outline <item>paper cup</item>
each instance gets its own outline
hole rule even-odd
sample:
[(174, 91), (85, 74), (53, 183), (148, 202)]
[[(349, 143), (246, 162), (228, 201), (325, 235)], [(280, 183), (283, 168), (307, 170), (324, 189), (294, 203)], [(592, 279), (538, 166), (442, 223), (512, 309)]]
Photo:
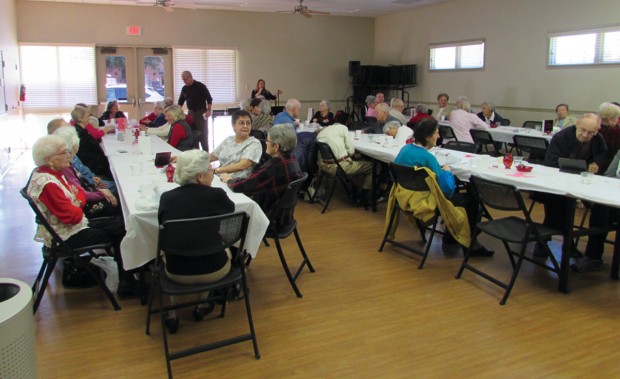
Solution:
[(133, 176), (137, 176), (141, 175), (142, 171), (142, 164), (140, 163), (131, 163), (130, 165), (131, 175)]

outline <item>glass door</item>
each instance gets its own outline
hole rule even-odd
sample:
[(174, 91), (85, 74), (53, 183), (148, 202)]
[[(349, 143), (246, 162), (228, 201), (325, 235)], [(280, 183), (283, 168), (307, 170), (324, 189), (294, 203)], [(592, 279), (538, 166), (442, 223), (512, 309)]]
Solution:
[(99, 47), (97, 51), (97, 66), (98, 96), (101, 107), (100, 111), (103, 112), (107, 103), (113, 100), (117, 100), (121, 111), (125, 112), (129, 119), (139, 119), (152, 112), (154, 102), (163, 101), (166, 95), (171, 96), (172, 92), (171, 84), (172, 80), (171, 50), (167, 48), (113, 47)]

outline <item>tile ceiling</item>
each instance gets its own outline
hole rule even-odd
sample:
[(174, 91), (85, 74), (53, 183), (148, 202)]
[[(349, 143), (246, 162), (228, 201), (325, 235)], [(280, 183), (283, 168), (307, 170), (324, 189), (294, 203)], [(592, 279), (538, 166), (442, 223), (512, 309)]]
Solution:
[[(31, 0), (35, 1), (43, 1), (96, 4), (127, 5), (152, 6), (157, 3), (161, 5), (165, 4), (169, 8), (211, 9), (259, 12), (275, 12), (282, 11), (292, 13), (295, 8), (299, 6), (299, 0)], [(328, 12), (332, 15), (344, 16), (373, 17), (391, 14), (410, 9), (455, 0), (304, 0), (302, 4), (312, 11)]]

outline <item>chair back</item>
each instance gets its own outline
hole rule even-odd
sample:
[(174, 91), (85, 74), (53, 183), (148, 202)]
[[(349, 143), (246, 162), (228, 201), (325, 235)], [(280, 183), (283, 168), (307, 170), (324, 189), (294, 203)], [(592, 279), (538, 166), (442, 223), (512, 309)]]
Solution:
[(405, 189), (413, 191), (431, 191), (425, 179), (428, 177), (427, 171), (423, 169), (417, 169), (413, 167), (400, 165), (395, 163), (390, 163), (390, 170), (395, 184), (398, 184)]
[(525, 121), (523, 124), (523, 128), (535, 129), (537, 127), (535, 126), (540, 126), (542, 130), (542, 121)]
[(484, 145), (491, 144), (493, 143), (493, 139), (490, 133), (484, 130), (474, 129), (470, 129), (469, 131), (475, 144), (478, 145)]
[(265, 140), (266, 138), (266, 133), (263, 132), (263, 131), (256, 129), (254, 129), (249, 132), (250, 136), (251, 136), (260, 140)]
[(506, 118), (504, 118), (503, 120), (502, 118), (501, 125), (504, 126), (510, 126), (511, 122), (511, 120)]
[(456, 151), (459, 151), (468, 153), (475, 154), (477, 150), (477, 146), (476, 144), (464, 141), (448, 141), (444, 146), (444, 148)]
[(442, 139), (453, 139), (456, 141), (458, 140), (453, 130), (450, 126), (438, 124), (440, 125), (438, 127), (440, 135)]
[(27, 186), (20, 190), (20, 194), (26, 199), (29, 205), (35, 214), (35, 221), (38, 225), (42, 225), (52, 237), (52, 248), (59, 248), (71, 250), (70, 248), (57, 233), (53, 228), (39, 208), (35, 201), (27, 192)]
[(530, 217), (520, 192), (516, 187), (512, 185), (495, 182), (472, 175), (470, 178), (470, 184), (477, 199), (482, 209), (483, 216), (487, 218), (491, 219), (488, 208), (505, 211), (510, 211), (514, 212), (521, 211), (528, 223), (532, 223)]
[(277, 206), (272, 214), (272, 218), (270, 221), (271, 226), (277, 229), (288, 225), (294, 221), (294, 212), (298, 199), (298, 194), (301, 187), (308, 178), (308, 174), (305, 171), (300, 178), (290, 182), (286, 188), (280, 196)]
[(545, 152), (549, 146), (549, 143), (547, 139), (540, 137), (528, 136), (515, 134), (513, 137), (513, 141), (518, 152), (525, 151), (530, 152), (534, 150)]
[(249, 218), (245, 212), (238, 212), (228, 214), (206, 217), (169, 220), (159, 225), (158, 248), (158, 262), (162, 252), (176, 255), (189, 257), (206, 256), (217, 253), (239, 242), (238, 251), (242, 251)]

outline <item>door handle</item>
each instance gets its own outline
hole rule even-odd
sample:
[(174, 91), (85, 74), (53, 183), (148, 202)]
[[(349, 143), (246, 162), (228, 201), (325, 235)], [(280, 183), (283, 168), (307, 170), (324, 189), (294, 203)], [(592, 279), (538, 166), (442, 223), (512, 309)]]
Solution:
[(132, 108), (135, 108), (136, 104), (135, 98), (131, 98), (130, 102), (132, 106)]
[(138, 98), (138, 107), (141, 108), (143, 107), (144, 103), (142, 100), (142, 98)]

